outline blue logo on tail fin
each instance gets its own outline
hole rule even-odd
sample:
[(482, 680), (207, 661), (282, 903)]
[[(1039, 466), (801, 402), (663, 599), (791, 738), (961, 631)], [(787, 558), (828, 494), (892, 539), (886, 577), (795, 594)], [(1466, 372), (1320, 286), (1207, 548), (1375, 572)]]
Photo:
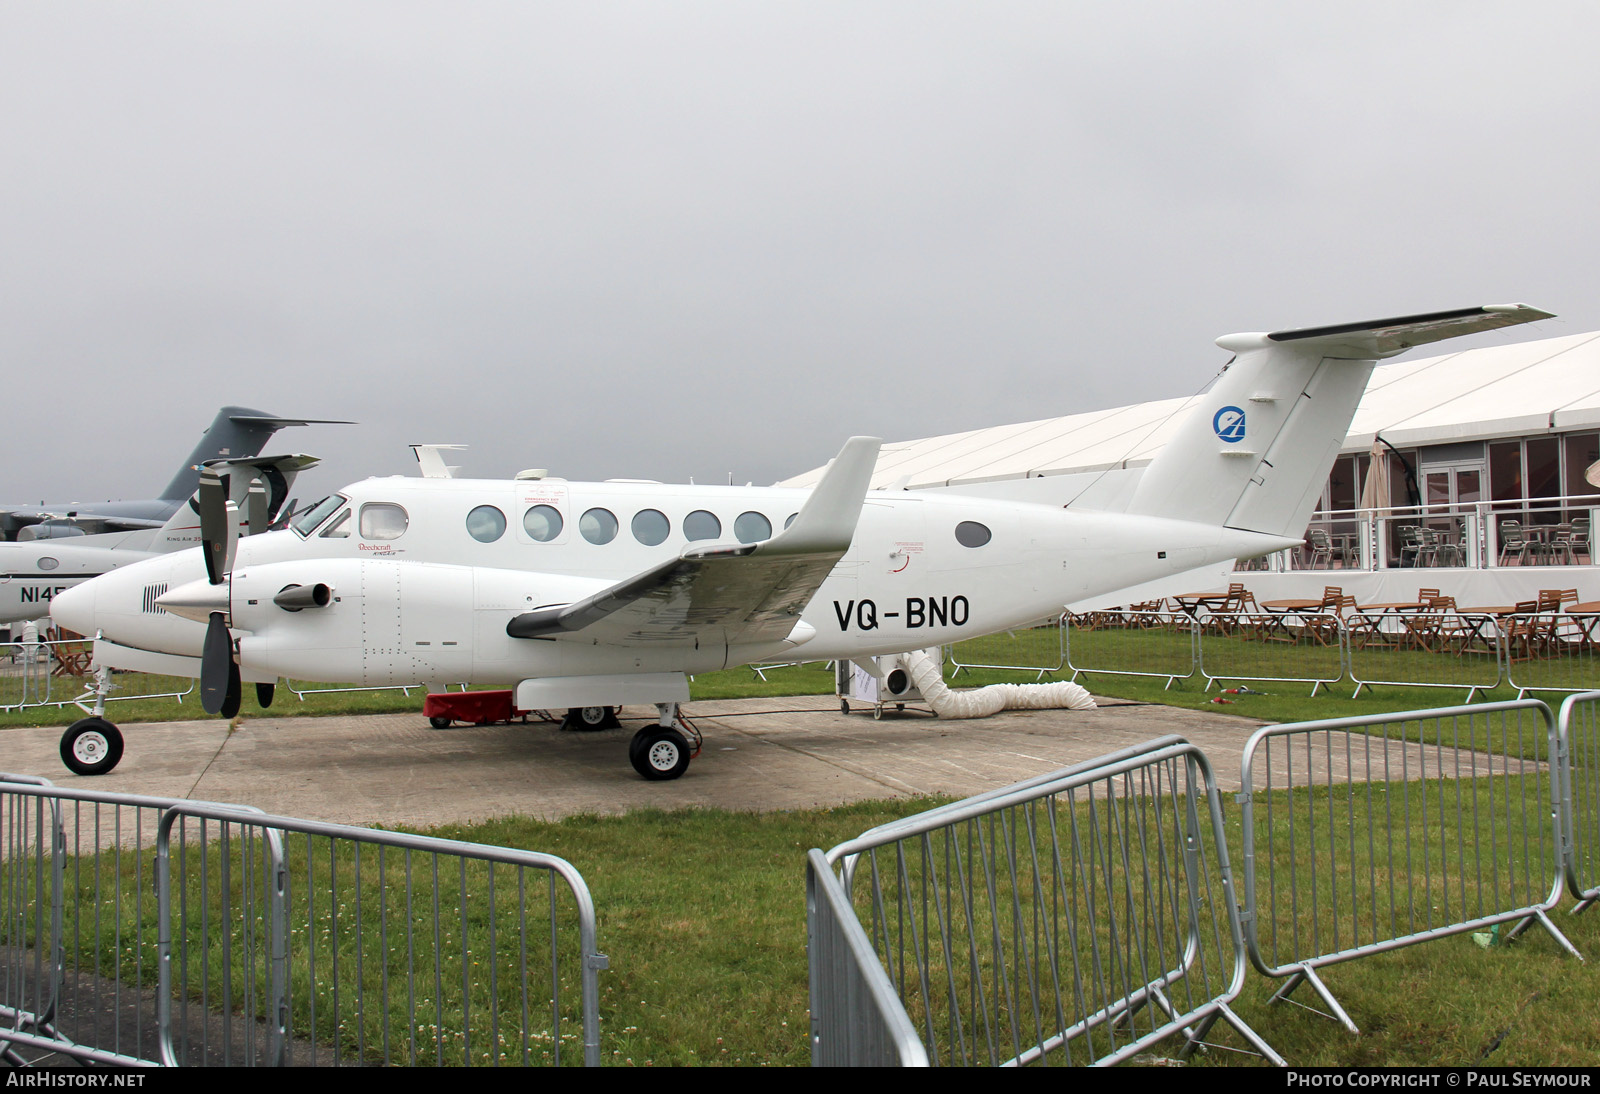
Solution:
[(1213, 428), (1218, 438), (1227, 443), (1238, 443), (1244, 439), (1246, 424), (1246, 414), (1240, 407), (1228, 405), (1218, 410), (1213, 419)]

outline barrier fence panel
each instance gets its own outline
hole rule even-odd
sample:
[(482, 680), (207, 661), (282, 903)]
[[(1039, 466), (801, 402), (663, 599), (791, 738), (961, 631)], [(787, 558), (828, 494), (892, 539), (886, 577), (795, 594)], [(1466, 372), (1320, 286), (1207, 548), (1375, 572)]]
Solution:
[[(830, 850), (826, 863), (843, 867), (845, 885), (880, 962), (932, 1061), (942, 1065), (1103, 1064), (1119, 1062), (1174, 1034), (1183, 1034), (1182, 1056), (1193, 1051), (1222, 1017), (1256, 1049), (1281, 1064), (1281, 1059), (1228, 1008), (1241, 986), (1246, 967), (1217, 795), (1208, 762), (1194, 746), (1171, 740), (887, 825)], [(846, 969), (821, 964), (824, 955), (812, 952), (813, 1004), (847, 995)]]
[(209, 1065), (330, 1064), (598, 1064), (598, 974), (607, 960), (595, 950), (594, 908), (582, 877), (561, 859), (530, 852), (261, 815), (246, 807), (78, 791), (0, 777), (0, 1058), (19, 1064), (52, 1052), (100, 1063)]
[(1345, 674), (1338, 616), (1316, 612), (1287, 614), (1240, 613), (1202, 615), (1197, 624), (1200, 671), (1206, 679), (1206, 691), (1215, 683), (1227, 681), (1311, 683), (1313, 696), (1321, 686), (1337, 682)]
[(807, 855), (807, 916), (811, 986), (812, 1066), (928, 1066), (928, 1056), (850, 904), (849, 898), (820, 849), (813, 849)]
[(7, 972), (0, 1012), (7, 1021), (0, 1042), (10, 1042), (11, 1051), (56, 1052), (84, 1061), (125, 1064), (153, 1063), (160, 1059), (157, 1013), (158, 918), (154, 847), (161, 814), (176, 800), (55, 788), (46, 780), (7, 775), (0, 779), (0, 886)]
[(1600, 690), (1567, 697), (1563, 702), (1558, 717), (1563, 772), (1562, 799), (1564, 808), (1567, 888), (1579, 901), (1574, 914), (1587, 910), (1600, 896)]
[(294, 693), (300, 701), (304, 701), (307, 695), (353, 692), (380, 691), (401, 691), (408, 699), (411, 690), (423, 688), (423, 684), (369, 686), (332, 684), (321, 686), (312, 686), (308, 683), (298, 682), (285, 678), (284, 683), (286, 689)]
[(1398, 613), (1355, 611), (1344, 622), (1348, 672), (1357, 686), (1354, 695), (1374, 685), (1466, 689), (1465, 701), (1471, 702), (1477, 692), (1497, 687), (1503, 676), (1503, 641), (1497, 622), (1492, 616), (1442, 612), (1416, 612)]
[[(88, 709), (96, 699), (96, 680), (90, 661), (93, 643), (88, 640), (62, 640), (0, 644), (0, 711), (39, 706), (78, 706)], [(182, 699), (192, 693), (196, 682), (191, 678), (116, 671), (110, 677), (106, 702), (163, 698)]]
[[(276, 1062), (275, 1043), (315, 1065), (525, 1066), (599, 1063), (598, 975), (608, 962), (596, 949), (594, 906), (581, 875), (562, 859), (533, 852), (273, 816), (254, 816), (224, 807), (186, 802), (166, 812), (157, 855), (172, 920), (171, 945), (162, 962), (163, 1000), (174, 1005), (163, 1053), (175, 1063), (202, 1058), (174, 1001), (221, 989), (218, 970), (239, 967), (220, 999), (247, 1024), (276, 1034), (244, 1062)], [(185, 912), (184, 895), (198, 893), (208, 861), (214, 885), (223, 886), (224, 852), (215, 838), (195, 848), (173, 848), (171, 832), (187, 816), (237, 833), (237, 879), (228, 893), (258, 892), (262, 905), (207, 912), (214, 900)], [(281, 838), (284, 866), (277, 878), (261, 874), (252, 890), (251, 850)]]
[[(54, 689), (54, 665), (48, 645), (43, 642), (13, 642), (0, 645), (0, 710), (12, 710), (49, 703)], [(67, 681), (68, 689), (76, 691), (72, 681)]]
[(965, 670), (978, 669), (997, 669), (1035, 672), (1038, 679), (1061, 670), (1065, 662), (1063, 625), (1058, 618), (1035, 626), (990, 635), (957, 643), (950, 648), (951, 677)]
[(1061, 628), (1064, 660), (1074, 682), (1084, 673), (1165, 677), (1169, 690), (1177, 680), (1191, 678), (1199, 668), (1199, 639), (1196, 621), (1186, 614), (1114, 609), (1064, 616)]
[(1308, 981), (1344, 1025), (1357, 1028), (1316, 974), (1318, 968), (1427, 940), (1513, 922), (1512, 936), (1536, 920), (1574, 957), (1577, 952), (1547, 917), (1563, 886), (1555, 721), (1544, 703), (1521, 701), (1263, 727), (1245, 745), (1241, 769), (1246, 935), (1251, 960), (1263, 974), (1287, 979), (1275, 1002)]
[(1530, 691), (1586, 692), (1600, 686), (1600, 660), (1596, 657), (1600, 636), (1600, 616), (1557, 613), (1534, 613), (1512, 616), (1504, 623), (1508, 682), (1517, 689), (1520, 698)]

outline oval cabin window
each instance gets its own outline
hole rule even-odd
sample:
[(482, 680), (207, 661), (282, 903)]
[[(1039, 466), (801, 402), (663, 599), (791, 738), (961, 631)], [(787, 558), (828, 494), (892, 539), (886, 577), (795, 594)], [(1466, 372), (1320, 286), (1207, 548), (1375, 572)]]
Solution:
[(772, 534), (771, 523), (763, 514), (751, 511), (743, 513), (735, 520), (734, 529), (736, 539), (741, 543), (747, 544), (760, 542), (770, 538)]
[(596, 545), (602, 545), (611, 542), (617, 535), (619, 528), (618, 520), (610, 511), (603, 508), (594, 508), (585, 512), (579, 519), (579, 530), (585, 540)]
[(642, 544), (649, 546), (657, 545), (665, 541), (670, 531), (670, 522), (664, 514), (656, 510), (649, 509), (638, 512), (633, 518), (631, 526), (634, 537)]
[(955, 535), (958, 542), (965, 547), (974, 548), (983, 546), (990, 542), (992, 535), (988, 527), (980, 523), (972, 521), (963, 521), (956, 526)]
[(550, 542), (560, 535), (564, 522), (559, 511), (548, 505), (535, 505), (527, 510), (523, 519), (523, 526), (526, 533), (530, 538), (538, 542)]
[(482, 505), (471, 510), (466, 519), (466, 529), (476, 541), (487, 543), (496, 541), (503, 535), (506, 528), (506, 520), (504, 515), (498, 508), (488, 505)]
[(717, 539), (721, 533), (720, 519), (708, 511), (700, 510), (691, 513), (684, 518), (683, 531), (686, 539), (690, 541), (711, 540)]

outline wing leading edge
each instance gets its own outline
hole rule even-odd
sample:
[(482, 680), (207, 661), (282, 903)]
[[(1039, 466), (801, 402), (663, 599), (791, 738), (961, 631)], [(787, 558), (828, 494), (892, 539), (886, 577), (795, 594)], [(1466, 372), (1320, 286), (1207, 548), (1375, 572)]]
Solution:
[(847, 441), (789, 528), (769, 540), (754, 544), (689, 546), (677, 557), (570, 605), (524, 613), (508, 622), (507, 633), (516, 638), (564, 639), (623, 646), (701, 646), (803, 641), (806, 636), (794, 635), (802, 611), (850, 545), (882, 440), (857, 436)]

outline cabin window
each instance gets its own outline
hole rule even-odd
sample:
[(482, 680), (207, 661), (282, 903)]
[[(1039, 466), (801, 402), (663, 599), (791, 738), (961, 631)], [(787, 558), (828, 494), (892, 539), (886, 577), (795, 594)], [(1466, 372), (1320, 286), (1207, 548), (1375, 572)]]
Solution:
[(408, 528), (408, 514), (401, 505), (390, 503), (367, 503), (360, 508), (359, 528), (361, 539), (381, 541), (399, 539)]
[(506, 517), (496, 506), (482, 505), (472, 509), (466, 517), (466, 527), (469, 534), (477, 541), (487, 543), (496, 541), (504, 534), (506, 527)]
[(772, 537), (772, 529), (770, 521), (762, 514), (755, 512), (744, 512), (735, 520), (734, 529), (735, 536), (739, 542), (749, 544), (763, 541)]
[(799, 515), (798, 513), (793, 513), (788, 516), (784, 523), (784, 528), (787, 530), (792, 525)]
[(619, 523), (614, 514), (603, 508), (595, 508), (587, 511), (579, 518), (579, 529), (584, 539), (593, 544), (602, 545), (610, 542), (618, 535)]
[(642, 544), (649, 546), (657, 545), (665, 541), (670, 531), (670, 522), (664, 514), (656, 510), (649, 509), (638, 512), (632, 519), (631, 526), (634, 537)]
[(560, 535), (563, 527), (563, 519), (556, 509), (548, 505), (535, 505), (524, 512), (523, 527), (529, 537), (538, 542), (550, 542)]
[(349, 522), (351, 513), (350, 509), (345, 509), (330, 522), (325, 530), (321, 532), (319, 538), (348, 538), (350, 534)]
[(293, 530), (302, 537), (308, 536), (346, 500), (337, 494), (323, 499), (294, 519), (292, 523)]
[(988, 527), (980, 523), (972, 521), (963, 521), (956, 526), (955, 535), (957, 542), (966, 547), (975, 548), (983, 546), (990, 542), (992, 534)]
[(690, 541), (711, 540), (717, 539), (721, 533), (720, 519), (708, 511), (701, 510), (692, 512), (684, 519), (683, 528), (685, 538)]
[(42, 556), (37, 561), (37, 566), (39, 570), (48, 571), (58, 568), (60, 564), (56, 558), (46, 556)]

